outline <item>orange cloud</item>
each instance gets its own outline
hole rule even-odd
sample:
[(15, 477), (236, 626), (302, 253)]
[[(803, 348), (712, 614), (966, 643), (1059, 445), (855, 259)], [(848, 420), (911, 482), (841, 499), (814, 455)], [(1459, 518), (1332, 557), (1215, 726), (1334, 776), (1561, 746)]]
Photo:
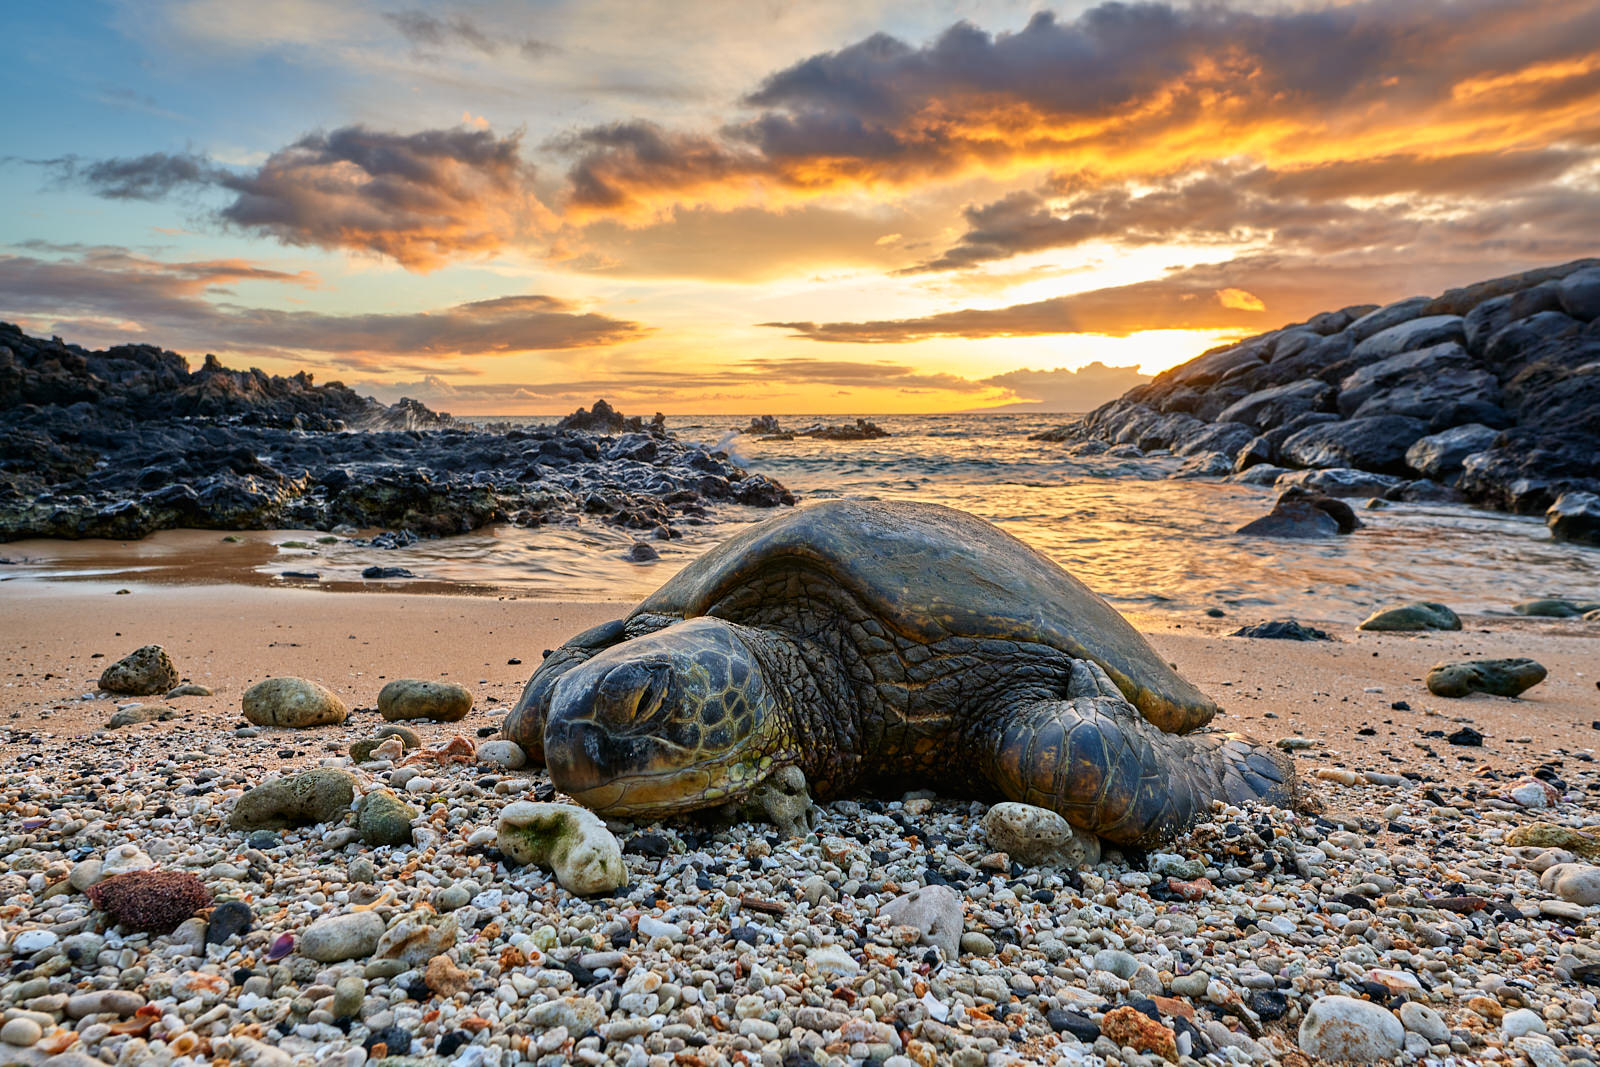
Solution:
[(760, 113), (714, 133), (669, 130), (638, 122), (581, 130), (558, 146), (579, 156), (572, 168), (569, 210), (575, 217), (654, 217), (671, 204), (734, 205), (905, 186), (981, 171), (1001, 175), (1067, 162), (1111, 178), (1172, 172), (1225, 154), (1280, 168), (1408, 154), (1447, 157), (1469, 144), (1482, 153), (1539, 147), (1592, 129), (1600, 113), (1600, 86), (1594, 42), (1600, 39), (1600, 11), (1585, 0), (1533, 0), (1512, 6), (1493, 0), (1461, 0), (1443, 17), (1431, 7), (1372, 0), (1324, 9), (1257, 13), (1214, 6), (1102, 5), (1067, 23), (1041, 13), (1019, 32), (991, 35), (963, 22), (920, 49), (880, 33), (836, 52), (815, 55), (771, 76), (744, 101)]

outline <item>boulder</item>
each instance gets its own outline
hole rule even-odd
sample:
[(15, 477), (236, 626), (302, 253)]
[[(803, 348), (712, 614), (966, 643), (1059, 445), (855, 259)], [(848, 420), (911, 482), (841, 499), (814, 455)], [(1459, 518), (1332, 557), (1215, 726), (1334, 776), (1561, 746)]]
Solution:
[(1351, 356), (1358, 360), (1382, 360), (1399, 354), (1448, 342), (1465, 343), (1464, 323), (1461, 317), (1453, 314), (1415, 318), (1387, 327), (1357, 342)]
[(1350, 468), (1325, 468), (1320, 469), (1293, 471), (1276, 478), (1275, 486), (1280, 490), (1295, 487), (1336, 497), (1363, 497), (1382, 496), (1401, 484), (1401, 479), (1388, 475), (1376, 474)]
[(341, 821), (353, 802), (358, 780), (351, 772), (335, 768), (316, 768), (273, 780), (248, 790), (236, 801), (229, 820), (230, 827), (243, 830), (276, 829)]
[(1460, 344), (1453, 341), (1414, 350), (1410, 350), (1360, 365), (1340, 381), (1337, 407), (1342, 417), (1352, 417), (1369, 401), (1381, 401), (1396, 389), (1423, 385), (1448, 372), (1466, 372), (1475, 370), (1472, 358)]
[(553, 872), (558, 882), (570, 892), (580, 895), (608, 893), (627, 883), (620, 843), (597, 815), (576, 805), (517, 801), (503, 809), (498, 823), (497, 848), (515, 864), (533, 864)]
[(1424, 434), (1425, 426), (1419, 420), (1403, 416), (1386, 415), (1311, 426), (1292, 435), (1284, 443), (1281, 450), (1284, 459), (1303, 467), (1351, 467), (1383, 473), (1404, 474), (1406, 451)]
[(1546, 523), (1554, 540), (1600, 546), (1600, 494), (1585, 492), (1567, 492), (1560, 495), (1545, 512)]
[(1099, 861), (1100, 841), (1094, 834), (1074, 829), (1061, 815), (1048, 809), (1016, 802), (1005, 802), (992, 806), (982, 819), (986, 836), (995, 849), (1006, 853), (1014, 860), (1025, 865), (1060, 868), (1091, 866)]
[(1541, 874), (1540, 883), (1543, 888), (1568, 902), (1586, 906), (1600, 904), (1600, 867), (1589, 864), (1571, 863), (1561, 863), (1549, 867)]
[(420, 967), (430, 959), (447, 952), (455, 946), (459, 936), (459, 920), (453, 915), (430, 914), (424, 910), (399, 917), (386, 929), (372, 953), (376, 958), (399, 960), (408, 967)]
[(320, 919), (314, 922), (302, 932), (298, 947), (301, 954), (322, 963), (332, 963), (355, 959), (365, 959), (371, 956), (385, 932), (386, 925), (382, 917), (374, 911), (349, 913)]
[(1394, 1059), (1403, 1051), (1405, 1036), (1404, 1026), (1393, 1013), (1375, 1003), (1340, 995), (1324, 995), (1312, 1002), (1301, 1023), (1298, 1035), (1300, 1050), (1317, 1062), (1340, 1062), (1367, 1064)]
[(1263, 486), (1273, 486), (1278, 478), (1284, 474), (1289, 473), (1288, 469), (1268, 463), (1260, 463), (1235, 472), (1228, 480), (1235, 483)]
[(1536, 598), (1516, 603), (1512, 609), (1515, 614), (1527, 617), (1552, 618), (1574, 618), (1580, 616), (1595, 606), (1576, 602), (1563, 598)]
[(1479, 424), (1469, 424), (1454, 427), (1419, 439), (1406, 451), (1405, 460), (1408, 467), (1427, 478), (1446, 480), (1460, 471), (1463, 463), (1468, 456), (1491, 447), (1499, 434), (1498, 430)]
[(1358, 344), (1375, 335), (1397, 325), (1416, 319), (1431, 302), (1431, 297), (1416, 296), (1398, 301), (1371, 311), (1352, 322), (1345, 331), (1354, 342)]
[(1210, 478), (1225, 478), (1233, 472), (1234, 466), (1233, 460), (1227, 455), (1217, 452), (1204, 452), (1189, 456), (1178, 468), (1168, 476), (1174, 479)]
[(1369, 631), (1391, 631), (1460, 630), (1462, 626), (1460, 619), (1448, 606), (1434, 602), (1416, 602), (1377, 611), (1359, 624), (1358, 629)]
[(1235, 422), (1221, 421), (1209, 425), (1201, 424), (1201, 428), (1188, 436), (1174, 448), (1174, 454), (1181, 456), (1187, 456), (1207, 452), (1234, 453), (1254, 436), (1254, 432), (1248, 427)]
[(106, 668), (99, 678), (98, 687), (103, 691), (140, 696), (163, 694), (177, 686), (179, 675), (167, 653), (161, 646), (152, 644), (139, 648)]
[(378, 695), (378, 709), (384, 720), (401, 721), (424, 719), (447, 722), (457, 722), (467, 715), (473, 705), (473, 695), (468, 689), (456, 683), (416, 679), (399, 679), (388, 682)]
[(1333, 497), (1297, 487), (1290, 487), (1280, 495), (1270, 513), (1239, 528), (1236, 532), (1243, 535), (1292, 538), (1312, 538), (1351, 533), (1361, 525), (1349, 505)]
[(1258, 390), (1233, 403), (1218, 416), (1220, 420), (1237, 422), (1258, 430), (1266, 429), (1283, 424), (1306, 412), (1331, 410), (1335, 393), (1334, 389), (1326, 383), (1314, 378), (1304, 378), (1290, 383)]
[(947, 885), (933, 885), (919, 888), (888, 901), (879, 908), (877, 919), (879, 926), (910, 926), (919, 931), (919, 943), (938, 947), (949, 962), (959, 959), (959, 941), (964, 928), (964, 912), (961, 897)]
[(421, 814), (415, 807), (402, 800), (390, 788), (371, 790), (362, 799), (357, 809), (356, 826), (364, 843), (373, 846), (401, 846), (412, 842), (412, 822)]
[(1429, 670), (1425, 681), (1430, 692), (1443, 697), (1464, 697), (1477, 692), (1514, 698), (1547, 676), (1547, 670), (1535, 660), (1524, 658), (1439, 663)]
[(244, 718), (257, 725), (291, 728), (302, 728), (343, 723), (348, 716), (348, 709), (340, 698), (316, 682), (296, 677), (275, 677), (255, 684), (244, 692), (242, 702)]
[(1398, 384), (1365, 400), (1352, 414), (1358, 418), (1389, 414), (1426, 420), (1430, 430), (1445, 429), (1452, 425), (1471, 421), (1482, 413), (1499, 410), (1500, 384), (1493, 374), (1476, 368), (1449, 367), (1414, 380)]
[(1573, 318), (1587, 322), (1600, 317), (1600, 268), (1588, 268), (1568, 275), (1558, 284), (1558, 299), (1562, 310)]

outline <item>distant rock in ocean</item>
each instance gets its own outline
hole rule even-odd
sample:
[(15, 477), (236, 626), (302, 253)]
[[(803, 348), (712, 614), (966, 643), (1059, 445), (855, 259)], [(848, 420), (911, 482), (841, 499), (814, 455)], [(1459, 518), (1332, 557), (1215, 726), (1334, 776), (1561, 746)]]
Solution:
[[(1252, 466), (1344, 470), (1388, 477), (1366, 483), (1391, 500), (1466, 500), (1485, 507), (1540, 514), (1567, 497), (1548, 519), (1557, 536), (1592, 544), (1596, 508), (1585, 500), (1600, 491), (1600, 259), (1587, 259), (1480, 282), (1433, 297), (1413, 297), (1389, 305), (1348, 307), (1206, 352), (1086, 415), (1035, 439), (1131, 445), (1146, 452), (1164, 449), (1184, 458), (1215, 453), (1215, 461), (1190, 461), (1185, 469), (1232, 468), (1238, 481)], [(1277, 484), (1326, 485), (1326, 480), (1284, 473)]]
[(589, 519), (636, 530), (668, 531), (676, 518), (701, 516), (718, 501), (765, 507), (794, 503), (794, 495), (764, 476), (747, 474), (722, 453), (679, 441), (666, 431), (661, 414), (649, 421), (622, 415), (602, 399), (551, 426), (475, 429), (406, 398), (388, 407), (337, 382), (318, 385), (305, 372), (287, 377), (226, 369), (211, 355), (192, 373), (183, 356), (148, 345), (123, 345), (99, 352), (25, 335), (13, 324), (0, 325), (0, 542), (28, 537), (135, 539), (160, 529), (387, 528), (395, 545), (423, 536), (463, 533), (497, 521), (529, 526)]

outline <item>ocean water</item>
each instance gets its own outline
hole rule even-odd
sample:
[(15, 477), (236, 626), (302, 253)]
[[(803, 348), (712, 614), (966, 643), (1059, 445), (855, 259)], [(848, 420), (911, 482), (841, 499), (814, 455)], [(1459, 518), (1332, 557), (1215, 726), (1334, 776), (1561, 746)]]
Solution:
[[(1045, 553), (1118, 606), (1148, 612), (1190, 614), (1215, 606), (1246, 619), (1291, 615), (1324, 621), (1357, 620), (1378, 606), (1414, 599), (1441, 600), (1462, 611), (1506, 611), (1515, 601), (1548, 594), (1600, 600), (1600, 550), (1553, 543), (1541, 520), (1457, 506), (1395, 504), (1369, 511), (1353, 500), (1366, 527), (1351, 536), (1304, 542), (1239, 537), (1233, 530), (1268, 510), (1276, 494), (1264, 488), (1168, 477), (1179, 461), (1161, 455), (1139, 460), (1065, 458), (1065, 446), (1027, 438), (1064, 420), (1062, 416), (1027, 414), (869, 416), (893, 436), (865, 442), (767, 441), (735, 432), (749, 417), (670, 417), (668, 427), (685, 439), (723, 448), (750, 471), (771, 475), (806, 501), (849, 496), (938, 502), (978, 514)], [(289, 531), (253, 532), (225, 545), (216, 533), (172, 531), (132, 544), (29, 542), (0, 548), (14, 563), (0, 571), (0, 578), (39, 577), (166, 581), (223, 580), (304, 585), (334, 590), (370, 587), (359, 574), (372, 563), (409, 568), (419, 580), (380, 583), (395, 589), (634, 601), (739, 527), (771, 515), (766, 509), (728, 507), (703, 524), (676, 524), (683, 537), (656, 543), (661, 559), (641, 564), (624, 558), (634, 534), (597, 523), (527, 529), (500, 527), (390, 551), (315, 543), (315, 534)], [(317, 581), (281, 578), (284, 570), (317, 571)], [(786, 428), (819, 420), (786, 416)], [(283, 547), (289, 540), (307, 541), (308, 549)]]

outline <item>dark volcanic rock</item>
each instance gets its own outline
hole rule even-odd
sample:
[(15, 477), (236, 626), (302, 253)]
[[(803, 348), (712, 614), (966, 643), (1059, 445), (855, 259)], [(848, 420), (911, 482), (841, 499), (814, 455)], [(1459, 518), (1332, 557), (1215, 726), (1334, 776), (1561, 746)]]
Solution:
[(1350, 533), (1361, 526), (1349, 504), (1328, 495), (1298, 487), (1290, 487), (1281, 494), (1270, 513), (1239, 528), (1236, 532), (1243, 535), (1292, 538), (1317, 538)]
[(1434, 695), (1449, 697), (1464, 697), (1477, 692), (1501, 696), (1514, 697), (1542, 681), (1547, 675), (1546, 669), (1531, 658), (1468, 661), (1439, 664), (1431, 668), (1426, 678), (1426, 686)]
[(1544, 512), (1563, 492), (1600, 493), (1600, 261), (1589, 259), (1507, 275), (1451, 290), (1438, 297), (1413, 297), (1378, 308), (1348, 308), (1208, 351), (1071, 423), (1038, 437), (1084, 447), (1090, 442), (1136, 445), (1146, 451), (1166, 447), (1181, 455), (1231, 454), (1236, 473), (1260, 466), (1347, 468), (1404, 478), (1420, 473), (1431, 481), (1392, 486), (1385, 494), (1393, 500), (1463, 500), (1524, 513)]
[(1282, 455), (1293, 464), (1306, 467), (1351, 467), (1382, 473), (1404, 474), (1406, 451), (1425, 433), (1426, 426), (1417, 419), (1394, 415), (1386, 415), (1311, 426), (1289, 437), (1282, 446)]
[(1574, 492), (1562, 494), (1546, 511), (1546, 522), (1555, 540), (1600, 546), (1600, 496), (1592, 493)]
[(1409, 467), (1428, 478), (1443, 479), (1458, 474), (1466, 457), (1490, 448), (1498, 436), (1498, 430), (1478, 424), (1467, 424), (1419, 439), (1406, 451), (1406, 462)]
[(1325, 631), (1312, 627), (1307, 627), (1295, 620), (1274, 620), (1241, 628), (1227, 635), (1250, 638), (1307, 641), (1330, 641), (1334, 639)]
[(582, 515), (633, 529), (655, 529), (724, 501), (766, 507), (795, 502), (783, 486), (733, 465), (724, 454), (679, 441), (665, 431), (663, 419), (626, 418), (602, 401), (551, 426), (473, 429), (408, 399), (387, 407), (336, 382), (318, 386), (304, 373), (285, 378), (224, 368), (211, 356), (193, 373), (181, 356), (149, 346), (122, 346), (101, 352), (26, 336), (13, 325), (0, 327), (0, 541), (36, 536), (137, 538), (164, 528), (255, 529), (289, 527), (327, 530), (340, 525), (387, 528), (397, 539), (463, 533), (498, 521), (527, 526), (576, 521)]

